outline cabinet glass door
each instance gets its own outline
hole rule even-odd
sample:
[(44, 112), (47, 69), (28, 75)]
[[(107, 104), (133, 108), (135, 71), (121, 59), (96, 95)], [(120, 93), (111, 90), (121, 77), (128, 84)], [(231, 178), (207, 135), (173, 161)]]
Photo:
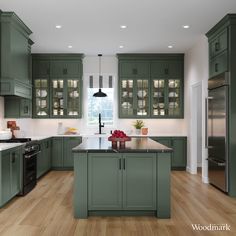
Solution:
[(152, 96), (151, 94), (152, 100), (152, 116), (164, 116), (166, 115), (165, 108), (166, 110), (165, 103), (165, 86), (166, 80), (162, 79), (153, 79), (152, 82)]
[(78, 116), (80, 112), (80, 95), (80, 81), (75, 79), (71, 79), (67, 80), (67, 106), (66, 115), (69, 116)]
[(141, 116), (147, 116), (149, 113), (149, 95), (148, 84), (148, 80), (137, 80), (137, 113), (134, 115)]
[(49, 116), (49, 95), (48, 84), (48, 80), (46, 79), (38, 79), (34, 80), (34, 86), (35, 102), (34, 106), (35, 110), (35, 115), (39, 117), (45, 117)]
[(131, 80), (121, 80), (121, 95), (120, 93), (121, 101), (121, 112), (122, 116), (133, 116), (134, 114), (134, 106), (133, 108), (134, 102), (134, 80), (130, 79)]
[(180, 115), (180, 107), (181, 103), (180, 98), (180, 88), (181, 90), (180, 84), (180, 80), (178, 79), (169, 79), (168, 82), (168, 109), (168, 115), (171, 116), (176, 116)]
[(61, 117), (65, 115), (64, 108), (65, 103), (64, 88), (64, 80), (62, 79), (53, 79), (52, 82), (52, 116)]

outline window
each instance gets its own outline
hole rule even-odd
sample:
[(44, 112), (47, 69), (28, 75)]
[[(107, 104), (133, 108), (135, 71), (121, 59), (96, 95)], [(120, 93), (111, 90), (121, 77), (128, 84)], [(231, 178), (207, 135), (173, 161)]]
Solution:
[(102, 119), (102, 123), (105, 123), (105, 125), (110, 125), (111, 127), (114, 123), (114, 106), (113, 102), (114, 94), (114, 89), (112, 88), (102, 88), (102, 91), (107, 94), (107, 97), (97, 98), (99, 97), (93, 97), (93, 94), (98, 91), (98, 88), (88, 88), (87, 92), (88, 96), (88, 115), (87, 124), (88, 126), (97, 125), (98, 123), (98, 114), (101, 113)]

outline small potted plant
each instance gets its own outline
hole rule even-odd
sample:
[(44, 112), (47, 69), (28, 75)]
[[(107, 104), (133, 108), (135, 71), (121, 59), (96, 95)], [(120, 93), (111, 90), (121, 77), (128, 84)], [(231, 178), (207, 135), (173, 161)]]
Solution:
[(136, 134), (139, 135), (141, 134), (141, 128), (144, 127), (144, 122), (141, 120), (136, 120), (133, 125), (134, 126), (136, 130)]

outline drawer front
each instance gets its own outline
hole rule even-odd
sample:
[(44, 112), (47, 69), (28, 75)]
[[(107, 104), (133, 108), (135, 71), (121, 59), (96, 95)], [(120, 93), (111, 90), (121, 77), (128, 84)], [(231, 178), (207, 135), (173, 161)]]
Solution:
[(210, 61), (209, 76), (212, 77), (217, 75), (226, 71), (228, 71), (228, 53), (226, 52), (216, 57)]
[(226, 28), (218, 37), (211, 41), (209, 45), (210, 49), (210, 58), (212, 58), (218, 55), (224, 51), (228, 48), (228, 32)]

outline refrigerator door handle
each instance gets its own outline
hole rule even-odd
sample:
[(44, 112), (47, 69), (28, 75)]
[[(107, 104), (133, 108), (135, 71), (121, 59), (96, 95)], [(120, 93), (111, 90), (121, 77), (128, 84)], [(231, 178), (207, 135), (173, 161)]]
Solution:
[(206, 98), (205, 99), (205, 148), (210, 149), (208, 148), (212, 148), (212, 146), (209, 146), (208, 139), (208, 112), (209, 104), (209, 100), (211, 100), (214, 98), (212, 97), (208, 97)]
[(212, 162), (216, 164), (218, 165), (216, 166), (222, 166), (220, 167), (225, 166), (226, 166), (225, 162), (221, 162), (213, 158), (212, 158), (208, 157), (210, 158), (205, 159)]

